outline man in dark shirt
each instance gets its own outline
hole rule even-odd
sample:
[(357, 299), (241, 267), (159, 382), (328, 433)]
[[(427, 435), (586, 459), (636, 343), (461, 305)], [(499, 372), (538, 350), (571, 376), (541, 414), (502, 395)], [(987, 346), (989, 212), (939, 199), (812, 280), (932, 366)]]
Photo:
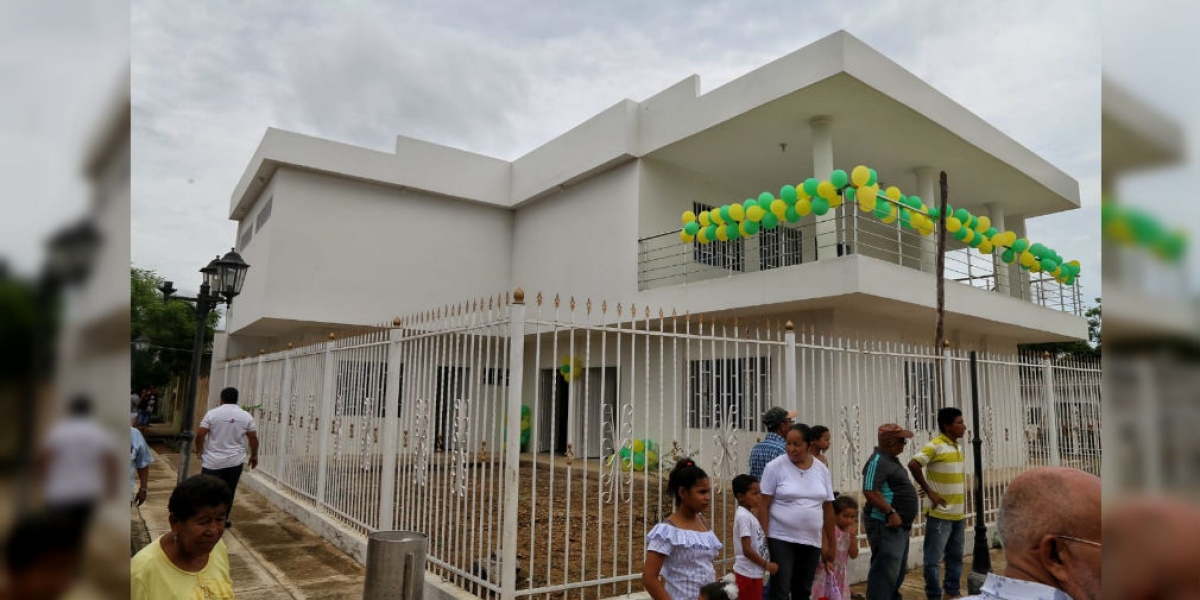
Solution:
[(867, 585), (867, 600), (902, 600), (899, 590), (905, 576), (908, 556), (910, 531), (919, 509), (918, 498), (908, 472), (897, 458), (904, 450), (907, 442), (915, 433), (891, 423), (878, 427), (878, 446), (863, 468), (863, 490), (868, 506), (865, 522), (868, 541), (872, 552)]

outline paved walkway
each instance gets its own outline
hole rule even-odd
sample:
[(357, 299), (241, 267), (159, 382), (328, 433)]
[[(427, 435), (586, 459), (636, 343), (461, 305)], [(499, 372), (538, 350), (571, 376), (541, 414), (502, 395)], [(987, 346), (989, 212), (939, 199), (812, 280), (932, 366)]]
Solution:
[[(238, 489), (231, 518), (235, 526), (226, 530), (224, 538), (228, 547), (235, 593), (240, 597), (268, 600), (316, 598), (338, 600), (361, 600), (365, 569), (361, 565), (244, 484)], [(175, 483), (178, 454), (161, 454), (172, 450), (155, 444), (155, 460), (150, 469), (150, 490), (146, 503), (132, 512), (131, 541), (134, 551), (169, 531), (166, 505)], [(901, 591), (904, 600), (924, 600), (924, 580), (919, 568), (909, 572)], [(993, 570), (1000, 571), (1004, 568), (1003, 557), (999, 551), (992, 551), (991, 556)], [(966, 592), (966, 573), (970, 573), (971, 557), (966, 557), (962, 590)], [(865, 594), (865, 584), (851, 586), (854, 594)], [(971, 545), (973, 532), (968, 532), (966, 543)]]
[[(922, 570), (918, 568), (908, 572), (900, 590), (903, 600), (926, 600)], [(1001, 550), (992, 550), (990, 554), (992, 572), (1002, 572), (1005, 567), (1004, 558)], [(961, 585), (961, 594), (966, 595), (968, 590), (967, 585), (967, 576), (971, 571), (973, 561), (971, 556), (964, 556), (964, 570)], [(865, 596), (866, 590), (866, 583), (851, 586), (852, 594)], [(969, 549), (973, 544), (973, 530), (967, 530), (965, 542)], [(869, 560), (868, 556), (861, 556), (859, 560)]]
[[(234, 526), (226, 530), (224, 538), (229, 550), (234, 590), (238, 597), (271, 600), (316, 598), (336, 600), (361, 600), (365, 568), (246, 486), (242, 484), (237, 491), (231, 518)], [(177, 454), (160, 454), (168, 448), (156, 446), (155, 461), (151, 466), (148, 499), (142, 507), (132, 511), (132, 542), (135, 550), (169, 531), (167, 503), (176, 480)]]

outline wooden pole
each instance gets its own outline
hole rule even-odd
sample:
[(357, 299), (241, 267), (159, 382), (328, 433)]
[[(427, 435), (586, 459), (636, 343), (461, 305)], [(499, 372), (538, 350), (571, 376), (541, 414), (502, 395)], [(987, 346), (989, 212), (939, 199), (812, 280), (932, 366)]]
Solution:
[(945, 362), (944, 358), (945, 338), (944, 326), (945, 266), (946, 231), (948, 188), (947, 175), (945, 171), (941, 171), (939, 179), (940, 189), (940, 205), (938, 219), (935, 274), (936, 278), (936, 317), (935, 350), (942, 359), (937, 362), (937, 386), (939, 403), (944, 405), (946, 396), (945, 383)]

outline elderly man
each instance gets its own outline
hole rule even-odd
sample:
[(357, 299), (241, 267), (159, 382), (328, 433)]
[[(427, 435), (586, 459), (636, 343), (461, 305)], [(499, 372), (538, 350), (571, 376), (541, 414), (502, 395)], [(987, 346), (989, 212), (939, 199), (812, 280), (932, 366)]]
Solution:
[(1061, 467), (1044, 467), (1028, 471), (1013, 479), (1002, 500), (997, 522), (1007, 564), (1004, 575), (989, 574), (979, 595), (968, 597), (981, 600), (1100, 600), (1101, 593), (1101, 483), (1098, 477), (1079, 470)]
[(772, 407), (762, 414), (762, 422), (767, 431), (765, 438), (753, 447), (749, 458), (750, 474), (760, 481), (767, 463), (786, 452), (786, 444), (785, 439), (788, 431), (792, 426), (796, 411), (788, 411), (780, 407)]
[(863, 490), (868, 506), (865, 522), (868, 543), (872, 551), (868, 575), (867, 600), (902, 600), (899, 589), (905, 578), (911, 528), (919, 507), (916, 491), (905, 468), (897, 458), (903, 452), (908, 440), (915, 434), (899, 425), (888, 423), (880, 426), (877, 431), (878, 445), (863, 469)]

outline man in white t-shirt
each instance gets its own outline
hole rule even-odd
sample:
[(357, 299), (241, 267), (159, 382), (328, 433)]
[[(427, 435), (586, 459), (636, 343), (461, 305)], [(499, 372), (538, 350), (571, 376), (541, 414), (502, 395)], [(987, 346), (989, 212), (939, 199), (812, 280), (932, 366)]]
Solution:
[[(247, 461), (246, 446), (250, 446), (249, 463), (251, 469), (256, 468), (258, 463), (258, 441), (255, 422), (252, 416), (237, 405), (239, 395), (237, 388), (227, 387), (220, 392), (222, 405), (208, 412), (201, 421), (195, 441), (196, 453), (201, 457), (203, 474), (213, 475), (225, 481), (234, 494), (243, 469), (243, 463)], [(232, 525), (227, 519), (227, 527)]]
[(79, 395), (70, 401), (66, 418), (59, 421), (49, 430), (40, 447), (37, 457), (37, 467), (43, 483), (44, 500), (51, 510), (63, 514), (75, 526), (75, 533), (81, 536), (86, 533), (96, 505), (105, 498), (115, 498), (118, 490), (120, 465), (116, 443), (111, 435), (92, 419), (92, 403), (89, 397)]

